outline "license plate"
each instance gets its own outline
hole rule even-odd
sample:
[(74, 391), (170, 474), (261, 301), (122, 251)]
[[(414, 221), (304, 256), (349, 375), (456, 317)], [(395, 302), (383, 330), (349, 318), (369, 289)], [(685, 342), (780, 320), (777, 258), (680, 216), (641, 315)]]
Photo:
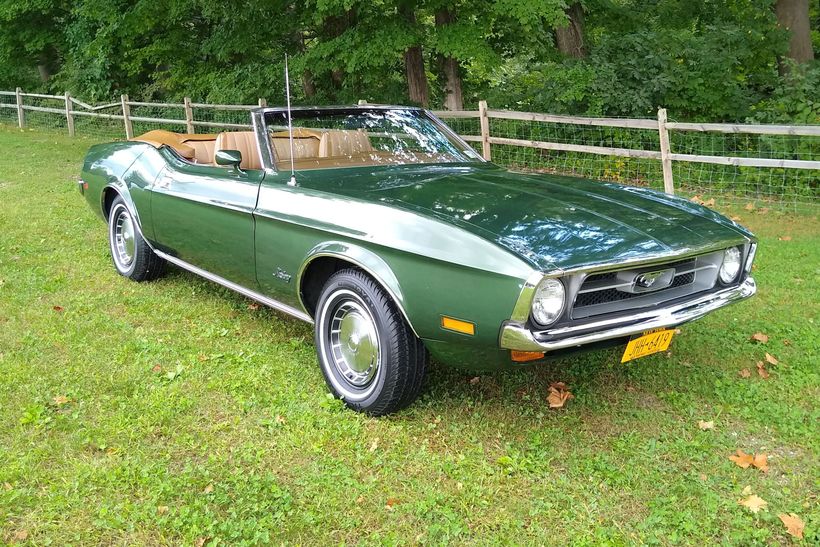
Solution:
[(660, 329), (658, 330), (645, 332), (639, 337), (632, 339), (627, 345), (620, 363), (624, 363), (632, 360), (659, 352), (665, 351), (670, 344), (675, 330), (667, 329)]

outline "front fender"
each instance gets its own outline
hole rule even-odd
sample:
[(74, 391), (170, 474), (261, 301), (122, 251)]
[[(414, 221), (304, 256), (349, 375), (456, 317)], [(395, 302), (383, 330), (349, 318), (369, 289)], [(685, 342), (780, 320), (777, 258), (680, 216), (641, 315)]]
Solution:
[(383, 259), (370, 250), (354, 244), (338, 241), (331, 241), (318, 244), (309, 251), (303, 261), (297, 276), (296, 286), (299, 287), (299, 297), (302, 307), (307, 310), (301, 290), (303, 275), (313, 261), (321, 257), (331, 257), (340, 259), (354, 264), (366, 272), (378, 282), (389, 294), (400, 310), (406, 321), (415, 334), (418, 335), (406, 311), (405, 302), (405, 297), (398, 280), (391, 268)]

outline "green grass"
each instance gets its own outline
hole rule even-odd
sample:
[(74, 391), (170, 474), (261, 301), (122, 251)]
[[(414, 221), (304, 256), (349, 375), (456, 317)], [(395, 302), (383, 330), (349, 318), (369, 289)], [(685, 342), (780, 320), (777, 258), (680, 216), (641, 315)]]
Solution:
[[(684, 327), (669, 352), (620, 366), (618, 350), (594, 353), (520, 371), (484, 375), (475, 384), (467, 374), (433, 365), (421, 399), (408, 410), (381, 420), (354, 414), (329, 398), (316, 363), (310, 327), (266, 309), (250, 310), (246, 299), (176, 269), (155, 283), (135, 284), (117, 275), (110, 263), (104, 226), (77, 192), (75, 181), (89, 140), (7, 127), (0, 127), (0, 431), (0, 543), (22, 541), (37, 544), (191, 544), (201, 537), (222, 543), (487, 543), (562, 544), (790, 543), (777, 513), (797, 513), (806, 523), (806, 543), (820, 542), (820, 409), (818, 306), (820, 299), (820, 223), (816, 217), (728, 210), (759, 234), (758, 297)], [(738, 468), (726, 458), (737, 449), (770, 454), (770, 473)], [(547, 409), (547, 387), (553, 381), (565, 381), (575, 396), (562, 411)], [(739, 377), (739, 369), (754, 369), (766, 350), (780, 360), (768, 379)], [(768, 502), (768, 510), (754, 515), (737, 503), (746, 485)], [(758, 330), (771, 336), (766, 346), (748, 340)], [(700, 431), (697, 420), (715, 420), (714, 431)]]

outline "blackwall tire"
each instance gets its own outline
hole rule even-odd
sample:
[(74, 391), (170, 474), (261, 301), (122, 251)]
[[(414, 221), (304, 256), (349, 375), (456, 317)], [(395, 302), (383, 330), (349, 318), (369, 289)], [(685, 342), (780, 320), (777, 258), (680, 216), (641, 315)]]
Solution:
[(108, 219), (109, 245), (114, 266), (118, 273), (134, 281), (141, 282), (155, 279), (164, 273), (166, 262), (155, 254), (140, 233), (139, 227), (131, 212), (122, 198), (117, 196), (112, 203)]

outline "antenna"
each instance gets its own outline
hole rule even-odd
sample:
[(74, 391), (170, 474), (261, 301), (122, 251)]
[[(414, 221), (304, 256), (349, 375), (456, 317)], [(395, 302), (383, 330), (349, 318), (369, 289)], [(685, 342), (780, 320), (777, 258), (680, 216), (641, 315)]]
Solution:
[(294, 148), (291, 115), (291, 108), (289, 83), (288, 57), (285, 53), (285, 80), (286, 86), (287, 108), (287, 113), (288, 127), (290, 151), (291, 169), (291, 177), (287, 184), (291, 186), (296, 186), (295, 170), (294, 163)]

